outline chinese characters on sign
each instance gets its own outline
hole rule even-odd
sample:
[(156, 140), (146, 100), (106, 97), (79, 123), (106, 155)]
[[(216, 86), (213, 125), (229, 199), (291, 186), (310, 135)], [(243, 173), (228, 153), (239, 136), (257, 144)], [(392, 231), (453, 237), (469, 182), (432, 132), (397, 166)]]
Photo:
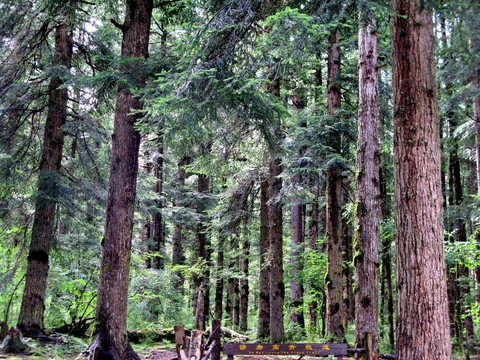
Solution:
[(235, 344), (236, 349), (235, 354), (260, 355), (327, 355), (331, 350), (330, 344), (263, 344), (257, 343), (255, 344), (251, 343), (249, 344), (244, 343), (240, 344)]

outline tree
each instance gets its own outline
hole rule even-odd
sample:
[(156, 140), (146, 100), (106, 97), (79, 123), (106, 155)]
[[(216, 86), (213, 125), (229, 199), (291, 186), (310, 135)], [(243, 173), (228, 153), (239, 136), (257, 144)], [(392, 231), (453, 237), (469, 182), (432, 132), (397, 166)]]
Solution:
[[(326, 319), (326, 329), (327, 335), (337, 342), (343, 342), (345, 335), (345, 331), (343, 323), (342, 310), (343, 296), (342, 265), (342, 170), (339, 164), (334, 162), (326, 171), (326, 199), (327, 203), (326, 214), (326, 242), (327, 264), (326, 287), (326, 304), (327, 308)], [(329, 116), (333, 117), (340, 108), (341, 104), (340, 77), (340, 58), (341, 54), (340, 45), (340, 30), (336, 27), (329, 37), (328, 60), (327, 99), (327, 109)], [(338, 138), (332, 146), (339, 152)]]
[[(373, 336), (373, 351), (378, 352), (378, 274), (380, 227), (380, 201), (379, 138), (378, 72), (377, 65), (378, 53), (374, 18), (368, 21), (372, 14), (364, 10), (360, 15), (359, 40), (358, 44), (359, 52), (358, 56), (359, 68), (359, 104), (356, 185), (354, 257), (355, 275), (355, 347), (366, 348), (366, 334), (370, 332)], [(356, 354), (356, 359), (360, 359), (364, 354)]]
[[(181, 218), (178, 215), (174, 224), (174, 232), (172, 242), (172, 266), (184, 264), (184, 253), (183, 244), (184, 238), (182, 232), (183, 227)], [(183, 206), (184, 197), (183, 193), (185, 184), (185, 165), (188, 165), (192, 160), (188, 157), (182, 157), (178, 163), (177, 187), (176, 200), (175, 205), (179, 207)], [(178, 278), (177, 284), (180, 289), (183, 287), (184, 279), (184, 275), (180, 272), (176, 271)]]
[(443, 217), (440, 171), (440, 143), (435, 70), (434, 41), (431, 9), (418, 1), (393, 0), (392, 5), (396, 13), (392, 21), (392, 43), (394, 110), (394, 153), (395, 197), (397, 305), (396, 309), (397, 359), (430, 359), (433, 355), (437, 359), (450, 359), (451, 352), (444, 251), (443, 244)]
[[(292, 200), (290, 221), (291, 227), (291, 259), (292, 265), (291, 272), (292, 280), (290, 286), (290, 298), (291, 302), (290, 311), (290, 319), (292, 323), (296, 323), (303, 329), (305, 326), (304, 316), (302, 307), (303, 303), (304, 287), (299, 275), (303, 268), (303, 250), (305, 239), (305, 219), (306, 207), (304, 204), (300, 204), (300, 199), (295, 198)], [(296, 110), (300, 110), (305, 108), (306, 104), (301, 98), (299, 94), (295, 92), (293, 99), (293, 105)], [(299, 180), (300, 175), (296, 177)], [(306, 126), (306, 124), (300, 124), (302, 125)]]
[(258, 336), (259, 339), (267, 339), (270, 335), (270, 284), (270, 267), (268, 259), (269, 243), (268, 210), (269, 192), (268, 194), (269, 184), (267, 179), (260, 182), (260, 237), (259, 241), (260, 253), (259, 293)]
[[(127, 337), (126, 322), (129, 276), (132, 240), (133, 220), (136, 192), (140, 135), (134, 126), (141, 115), (134, 111), (142, 108), (141, 99), (133, 94), (131, 88), (124, 83), (119, 85), (115, 109), (114, 130), (112, 138), (112, 147), (105, 227), (95, 321), (92, 343), (83, 355), (90, 358), (139, 359), (129, 344)], [(118, 25), (123, 35), (121, 53), (123, 64), (120, 70), (126, 75), (130, 72), (129, 85), (142, 87), (146, 81), (143, 72), (133, 71), (132, 67), (148, 57), (148, 50), (153, 0), (127, 0), (124, 23)]]
[[(277, 148), (272, 150), (270, 154), (269, 169), (269, 192), (270, 204), (268, 207), (269, 230), (268, 228), (270, 250), (272, 258), (270, 270), (270, 338), (272, 342), (279, 343), (283, 342), (284, 338), (284, 331), (283, 312), (285, 288), (283, 273), (283, 214), (281, 201), (278, 199), (282, 186), (282, 182), (280, 175), (282, 171), (281, 164), (281, 159), (278, 153), (278, 144), (274, 144)], [(270, 94), (280, 97), (280, 79), (276, 73), (271, 79), (268, 90)], [(277, 141), (281, 140), (279, 124), (274, 132)]]
[[(45, 292), (46, 292), (49, 263), (50, 246), (53, 235), (57, 201), (61, 185), (60, 171), (64, 141), (64, 132), (63, 127), (67, 121), (68, 89), (61, 86), (65, 83), (64, 72), (63, 75), (58, 75), (51, 80), (49, 87), (49, 99), (48, 112), (45, 127), (43, 150), (38, 183), (38, 193), (36, 201), (32, 237), (29, 250), (27, 270), (21, 308), (17, 326), (24, 332), (30, 333), (42, 332), (44, 328)], [(73, 50), (73, 33), (68, 23), (62, 23), (56, 26), (54, 58), (51, 66), (62, 67), (68, 71), (71, 65)], [(58, 74), (63, 73), (57, 69)]]

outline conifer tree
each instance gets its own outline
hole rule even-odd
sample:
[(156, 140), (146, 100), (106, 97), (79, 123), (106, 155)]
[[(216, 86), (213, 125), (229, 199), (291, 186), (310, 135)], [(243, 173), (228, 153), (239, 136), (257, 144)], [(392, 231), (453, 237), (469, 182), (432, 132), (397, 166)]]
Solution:
[[(110, 173), (105, 227), (95, 321), (92, 343), (83, 355), (88, 358), (100, 359), (109, 358), (126, 360), (139, 358), (128, 342), (126, 326), (127, 305), (134, 211), (140, 139), (140, 134), (135, 127), (136, 122), (142, 116), (134, 111), (142, 109), (141, 101), (126, 84), (120, 84), (118, 90), (116, 104), (110, 168)], [(153, 0), (127, 0), (124, 24), (116, 24), (123, 33), (121, 55), (125, 62), (121, 69), (126, 75), (133, 60), (137, 61), (148, 57), (148, 50)], [(143, 73), (133, 72), (134, 78), (129, 79), (131, 85), (142, 86), (146, 83)]]
[[(370, 332), (373, 336), (373, 351), (378, 352), (378, 261), (380, 232), (379, 149), (378, 141), (379, 135), (378, 77), (377, 61), (378, 57), (376, 32), (374, 19), (368, 20), (371, 16), (371, 12), (363, 10), (360, 15), (359, 40), (358, 44), (359, 50), (358, 60), (359, 64), (359, 99), (358, 136), (356, 184), (354, 259), (355, 271), (355, 339), (356, 347), (366, 348), (366, 334)], [(356, 359), (361, 359), (364, 354), (356, 354)]]
[[(38, 183), (38, 193), (36, 201), (34, 220), (32, 231), (32, 237), (29, 250), (26, 278), (21, 308), (18, 320), (18, 326), (23, 332), (32, 333), (43, 332), (44, 327), (45, 294), (47, 286), (47, 279), (49, 264), (50, 247), (54, 230), (55, 217), (61, 179), (60, 172), (64, 141), (64, 131), (62, 127), (66, 124), (68, 109), (68, 90), (62, 86), (65, 81), (61, 74), (51, 80), (49, 87), (49, 105), (45, 128), (43, 150)], [(62, 23), (56, 26), (54, 55), (52, 66), (70, 69), (73, 51), (73, 33), (71, 27), (68, 23)]]
[(428, 3), (406, 0), (393, 0), (392, 5), (396, 13), (392, 21), (393, 82), (394, 102), (394, 145), (395, 201), (397, 305), (396, 310), (397, 360), (415, 359), (451, 359), (451, 351), (446, 282), (445, 259), (443, 244), (443, 216), (440, 171), (440, 142), (438, 113), (432, 13)]

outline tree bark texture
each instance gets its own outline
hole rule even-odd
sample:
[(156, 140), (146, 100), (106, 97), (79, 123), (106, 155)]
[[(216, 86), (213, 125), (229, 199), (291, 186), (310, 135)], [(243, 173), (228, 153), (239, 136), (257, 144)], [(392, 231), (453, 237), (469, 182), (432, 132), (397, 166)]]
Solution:
[(396, 356), (398, 360), (415, 359), (451, 359), (451, 352), (444, 249), (443, 244), (443, 212), (442, 208), (440, 142), (435, 71), (434, 38), (431, 12), (427, 4), (422, 4), (417, 0), (392, 0), (393, 7), (397, 15), (392, 20), (393, 78), (394, 104), (394, 154), (397, 292), (396, 322), (397, 344)]
[[(342, 207), (342, 172), (340, 166), (334, 163), (327, 171), (327, 183), (326, 196), (327, 200), (326, 221), (326, 248), (327, 258), (326, 291), (326, 333), (328, 338), (336, 342), (344, 342), (345, 334), (342, 306), (343, 302), (342, 259), (342, 219), (341, 215)], [(338, 29), (329, 37), (328, 57), (327, 100), (327, 108), (329, 116), (334, 116), (341, 105), (340, 78), (340, 61), (341, 53), (339, 45), (340, 41), (340, 33)], [(337, 143), (335, 150), (340, 152), (340, 147)]]
[[(132, 114), (132, 110), (141, 109), (142, 105), (138, 96), (134, 96), (124, 85), (120, 85), (117, 96), (112, 144), (109, 185), (103, 248), (95, 319), (94, 340), (88, 351), (93, 359), (102, 359), (108, 356), (121, 359), (139, 359), (129, 344), (127, 337), (126, 319), (134, 208), (135, 204), (140, 134), (134, 127), (141, 114)], [(123, 36), (121, 52), (122, 58), (147, 58), (150, 29), (150, 22), (153, 5), (153, 0), (127, 0), (125, 20), (122, 28)], [(145, 81), (140, 74), (136, 74), (137, 78), (131, 80), (142, 87)], [(126, 73), (129, 69), (124, 66), (122, 70)]]
[[(359, 36), (359, 99), (358, 137), (356, 181), (355, 228), (354, 242), (355, 290), (355, 347), (367, 348), (366, 334), (371, 332), (373, 351), (378, 353), (378, 279), (380, 228), (380, 190), (379, 123), (378, 90), (378, 76), (377, 63), (378, 55), (375, 29), (375, 21), (365, 25), (360, 24)], [(359, 360), (366, 354), (356, 353), (355, 358)]]
[(335, 166), (327, 170), (327, 183), (326, 196), (327, 200), (326, 221), (326, 232), (327, 273), (325, 278), (326, 292), (326, 333), (328, 338), (335, 342), (343, 342), (345, 335), (342, 306), (343, 302), (343, 279), (342, 256), (342, 229), (341, 206), (342, 176), (340, 168)]
[[(31, 243), (30, 242), (25, 284), (20, 312), (18, 320), (18, 327), (25, 332), (43, 332), (44, 324), (45, 296), (49, 263), (50, 246), (53, 234), (56, 209), (56, 199), (60, 190), (60, 171), (64, 140), (63, 126), (65, 125), (67, 117), (68, 89), (60, 87), (65, 83), (61, 77), (51, 79), (49, 86), (49, 98), (47, 119), (45, 124), (44, 141), (39, 176)], [(72, 32), (68, 25), (64, 23), (56, 26), (54, 58), (51, 66), (63, 66), (68, 69), (71, 67), (73, 48), (73, 37)]]
[(259, 243), (260, 251), (260, 263), (259, 286), (259, 304), (258, 327), (258, 338), (264, 340), (269, 338), (270, 334), (270, 263), (268, 258), (269, 250), (269, 230), (268, 215), (269, 185), (268, 180), (263, 180), (260, 184), (260, 239)]

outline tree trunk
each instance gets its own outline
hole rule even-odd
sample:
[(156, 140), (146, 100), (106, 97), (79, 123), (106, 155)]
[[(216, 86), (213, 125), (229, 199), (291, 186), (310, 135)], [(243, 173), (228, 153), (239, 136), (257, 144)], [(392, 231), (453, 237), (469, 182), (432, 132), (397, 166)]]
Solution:
[(241, 287), (240, 292), (240, 331), (246, 332), (248, 328), (248, 309), (249, 287), (248, 277), (249, 273), (248, 269), (249, 267), (249, 250), (250, 246), (248, 238), (248, 234), (244, 234), (242, 249), (242, 261), (241, 265), (242, 277), (240, 283)]
[(397, 343), (396, 356), (398, 360), (415, 359), (431, 359), (434, 353), (435, 359), (451, 359), (451, 353), (444, 250), (443, 245), (443, 215), (440, 170), (440, 141), (437, 102), (437, 88), (435, 76), (434, 45), (432, 14), (428, 4), (421, 4), (417, 1), (392, 0), (393, 7), (397, 14), (392, 21), (394, 111), (394, 157), (397, 289), (397, 319), (396, 323)]
[[(271, 201), (273, 202), (269, 205), (269, 239), (272, 259), (270, 271), (270, 337), (272, 342), (277, 343), (283, 343), (284, 335), (283, 311), (285, 287), (283, 279), (283, 230), (282, 207), (280, 202)], [(280, 192), (282, 185), (281, 178), (278, 177), (281, 173), (280, 159), (276, 158), (272, 158), (270, 165), (270, 199), (275, 199)]]
[(327, 188), (326, 193), (327, 203), (326, 226), (326, 234), (327, 272), (325, 280), (326, 288), (326, 333), (329, 341), (340, 342), (344, 342), (345, 334), (342, 306), (343, 300), (343, 296), (342, 239), (341, 201), (342, 181), (341, 169), (335, 166), (327, 170)]
[[(45, 127), (42, 157), (39, 169), (40, 171), (31, 240), (29, 251), (25, 284), (20, 312), (18, 320), (18, 328), (24, 332), (31, 333), (42, 332), (44, 327), (45, 296), (49, 263), (50, 246), (53, 234), (56, 209), (56, 202), (60, 189), (60, 171), (64, 140), (63, 126), (65, 125), (67, 117), (68, 89), (60, 88), (65, 82), (60, 78), (52, 78), (49, 87), (49, 95), (48, 112)], [(56, 27), (55, 40), (55, 51), (52, 66), (63, 66), (70, 69), (73, 50), (73, 37), (72, 32), (68, 25), (63, 23)]]
[(268, 209), (269, 193), (268, 195), (269, 185), (268, 180), (263, 180), (260, 184), (261, 188), (260, 193), (260, 241), (259, 245), (260, 249), (260, 265), (259, 288), (259, 304), (258, 327), (258, 339), (264, 340), (269, 338), (270, 334), (270, 270), (269, 260), (267, 259), (269, 251), (269, 236)]
[(355, 302), (353, 284), (353, 273), (350, 265), (353, 261), (353, 236), (351, 233), (348, 223), (348, 219), (344, 217), (342, 220), (342, 257), (343, 269), (342, 273), (343, 283), (343, 312), (342, 316), (344, 323), (344, 328), (348, 329), (348, 323), (355, 320)]
[[(206, 223), (203, 219), (197, 227), (195, 246), (195, 257), (197, 265), (197, 271), (199, 271), (194, 277), (195, 291), (197, 292), (196, 311), (196, 328), (203, 331), (206, 325), (206, 318), (208, 314), (208, 308), (206, 307), (207, 299), (207, 292), (209, 276), (209, 259), (207, 255), (207, 227)], [(198, 176), (198, 192), (203, 195), (209, 191), (209, 179), (206, 175), (200, 174)], [(197, 211), (201, 217), (206, 217), (206, 207), (202, 198), (197, 205)]]
[(215, 295), (215, 311), (214, 309), (215, 318), (221, 320), (223, 315), (223, 302), (224, 284), (223, 273), (224, 261), (224, 257), (223, 244), (226, 240), (224, 236), (220, 236), (218, 244), (217, 265), (217, 277)]
[(302, 308), (303, 302), (303, 296), (304, 290), (301, 278), (298, 273), (302, 271), (303, 266), (302, 261), (302, 257), (304, 241), (304, 230), (305, 226), (304, 207), (303, 205), (291, 205), (291, 259), (292, 265), (291, 272), (292, 280), (290, 286), (290, 298), (291, 302), (290, 309), (290, 322), (297, 324), (303, 329), (305, 325), (304, 317)]
[[(327, 258), (326, 291), (326, 332), (328, 339), (337, 342), (343, 342), (345, 338), (345, 333), (342, 306), (343, 301), (342, 260), (342, 219), (341, 215), (342, 209), (342, 178), (341, 169), (338, 165), (334, 164), (327, 171), (327, 185), (326, 196), (327, 200), (326, 227), (326, 248)], [(340, 33), (338, 29), (329, 37), (328, 59), (327, 100), (327, 107), (329, 116), (334, 116), (336, 112), (341, 107), (341, 96), (339, 80), (340, 76)], [(340, 152), (340, 144), (332, 144), (336, 151)]]
[[(140, 134), (134, 127), (141, 114), (132, 114), (133, 110), (142, 108), (140, 98), (134, 95), (124, 85), (120, 85), (117, 96), (112, 147), (105, 227), (102, 258), (98, 291), (93, 342), (86, 352), (94, 359), (100, 358), (139, 359), (131, 347), (127, 339), (126, 320), (133, 223), (138, 167), (138, 158), (140, 139)], [(151, 17), (153, 4), (153, 0), (127, 0), (125, 20), (121, 28), (123, 33), (121, 56), (125, 58), (147, 58)], [(136, 80), (138, 86), (144, 86), (145, 80), (140, 77)], [(121, 69), (126, 73), (130, 70), (125, 66)]]
[[(147, 256), (145, 260), (145, 267), (148, 269), (152, 268), (152, 244), (151, 246), (152, 223), (151, 219), (147, 217), (147, 219), (143, 221), (142, 232), (142, 243)], [(144, 155), (146, 160), (145, 169), (146, 174), (151, 176), (152, 163), (150, 160), (150, 152), (145, 150)], [(146, 203), (145, 206), (149, 206)]]
[(152, 228), (151, 235), (152, 251), (155, 256), (153, 259), (153, 268), (158, 269), (163, 269), (165, 266), (165, 226), (161, 210), (163, 206), (162, 200), (163, 194), (163, 169), (164, 165), (163, 142), (163, 134), (159, 134), (157, 155), (154, 161), (154, 175), (156, 179), (155, 188), (155, 192), (158, 198), (155, 202), (156, 204), (156, 208), (152, 213)]
[[(391, 255), (390, 251), (392, 242), (390, 236), (384, 236), (382, 240), (381, 249), (381, 266), (382, 270), (381, 281), (381, 304), (380, 308), (383, 315), (386, 309), (388, 320), (388, 330), (389, 344), (393, 350), (395, 346), (395, 342), (394, 338), (395, 334), (394, 321), (393, 322), (394, 314), (393, 289), (392, 284), (392, 274)], [(387, 191), (387, 182), (383, 165), (380, 168), (380, 191), (381, 211), (384, 223), (387, 223), (391, 216), (391, 198)], [(382, 323), (384, 318), (382, 314)]]
[[(474, 108), (475, 130), (476, 152), (476, 171), (477, 191), (477, 195), (480, 195), (480, 96), (476, 96), (474, 99)], [(476, 288), (476, 300), (477, 304), (480, 304), (480, 266), (476, 266), (475, 270)], [(477, 92), (480, 87), (480, 64), (475, 64), (477, 65), (473, 75), (473, 87)], [(480, 36), (476, 35), (472, 40), (473, 49), (477, 54), (480, 50)], [(477, 228), (476, 234), (477, 248), (480, 248), (480, 232)]]
[[(309, 232), (308, 231), (310, 251), (314, 252), (318, 252), (318, 247), (317, 240), (318, 242), (319, 222), (319, 191), (318, 184), (315, 184), (314, 197), (310, 213), (309, 228), (308, 226)], [(317, 279), (313, 278), (309, 285), (311, 294), (312, 292), (314, 298), (310, 301), (309, 310), (309, 326), (312, 332), (316, 332), (318, 324), (318, 294), (320, 291), (319, 287), (317, 283)]]
[[(356, 178), (355, 231), (354, 247), (355, 285), (355, 347), (367, 348), (366, 333), (372, 333), (372, 348), (374, 352), (378, 352), (378, 274), (380, 231), (380, 193), (379, 184), (380, 180), (379, 135), (378, 78), (377, 60), (378, 56), (375, 28), (375, 20), (367, 25), (360, 24), (359, 35), (359, 103), (357, 163)], [(359, 360), (366, 354), (356, 353), (355, 358)], [(361, 22), (363, 16), (367, 13), (360, 13)]]
[[(185, 260), (183, 245), (184, 241), (182, 231), (182, 221), (181, 217), (177, 217), (174, 224), (174, 232), (172, 242), (172, 266), (179, 265), (183, 265)], [(190, 158), (186, 157), (182, 157), (178, 163), (177, 188), (176, 200), (175, 207), (181, 207), (184, 205), (183, 202), (184, 197), (183, 193), (185, 184), (185, 177), (186, 175), (184, 166), (190, 162)], [(183, 287), (185, 279), (181, 272), (177, 272), (178, 279), (177, 284), (177, 288), (181, 291)]]
[[(459, 307), (457, 314), (459, 324), (463, 321), (466, 334), (467, 350), (471, 352), (474, 351), (474, 343), (475, 339), (473, 329), (473, 320), (471, 314), (471, 308), (468, 302), (465, 298), (470, 294), (470, 287), (468, 281), (470, 276), (468, 267), (463, 264), (458, 264), (456, 273), (457, 275), (457, 282), (455, 285), (459, 289), (455, 292), (458, 294), (457, 303)], [(453, 184), (455, 205), (459, 208), (463, 201), (463, 193), (461, 180), (460, 161), (458, 154), (458, 145), (454, 136), (454, 132), (457, 126), (457, 122), (453, 113), (448, 114), (450, 123), (452, 140), (454, 143), (450, 158), (451, 176)], [(457, 241), (465, 243), (467, 240), (466, 227), (465, 222), (460, 215), (456, 221), (457, 231)]]
[(227, 294), (225, 310), (226, 315), (228, 319), (227, 323), (231, 326), (235, 325), (234, 324), (234, 311), (236, 292), (235, 280), (238, 280), (236, 275), (238, 271), (238, 246), (239, 248), (238, 239), (238, 234), (232, 234), (230, 242), (230, 251), (231, 255), (229, 263), (229, 276), (227, 284)]

